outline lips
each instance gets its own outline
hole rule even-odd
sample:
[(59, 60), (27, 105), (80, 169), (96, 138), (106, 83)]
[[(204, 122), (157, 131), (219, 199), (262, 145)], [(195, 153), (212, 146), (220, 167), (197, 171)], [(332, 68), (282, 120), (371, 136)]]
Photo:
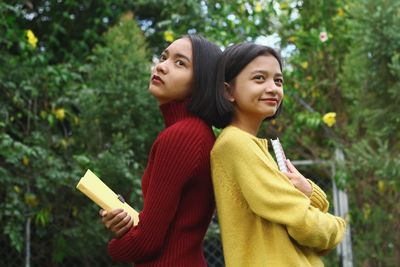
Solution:
[(160, 83), (164, 84), (164, 81), (161, 79), (162, 78), (157, 75), (153, 75), (151, 81), (156, 83)]
[(278, 99), (274, 98), (263, 98), (259, 100), (267, 103), (273, 103), (278, 104)]

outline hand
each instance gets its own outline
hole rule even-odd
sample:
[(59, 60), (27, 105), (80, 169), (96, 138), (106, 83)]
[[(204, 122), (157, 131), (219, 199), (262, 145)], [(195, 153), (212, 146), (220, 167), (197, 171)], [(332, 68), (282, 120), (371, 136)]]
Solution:
[(129, 231), (133, 224), (133, 219), (122, 209), (115, 209), (109, 212), (106, 211), (102, 209), (98, 212), (102, 218), (102, 222), (106, 228), (112, 232), (116, 238), (120, 238), (121, 237)]
[(286, 164), (288, 168), (289, 172), (284, 172), (285, 175), (289, 178), (292, 183), (296, 188), (307, 196), (310, 197), (312, 193), (312, 187), (310, 183), (308, 181), (294, 166), (290, 161), (291, 160), (286, 160)]

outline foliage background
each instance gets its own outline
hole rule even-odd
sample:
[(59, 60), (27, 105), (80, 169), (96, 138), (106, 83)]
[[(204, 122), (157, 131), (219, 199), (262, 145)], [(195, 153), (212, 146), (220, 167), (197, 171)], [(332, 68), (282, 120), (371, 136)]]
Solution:
[[(346, 164), (340, 167), (335, 181), (350, 195), (350, 218), (355, 266), (396, 266), (400, 259), (399, 217), (400, 137), (400, 2), (393, 0), (244, 1), (240, 0), (228, 1), (161, 0), (113, 1), (36, 1), (9, 1), (0, 3), (0, 120), (0, 243), (5, 245), (12, 256), (24, 258), (25, 232), (30, 224), (33, 264), (43, 266), (58, 266), (66, 262), (73, 265), (84, 266), (104, 254), (108, 234), (98, 222), (97, 207), (74, 190), (74, 186), (87, 168), (92, 169), (131, 201), (137, 208), (141, 207), (140, 179), (152, 141), (163, 126), (156, 102), (146, 92), (153, 57), (172, 40), (187, 33), (200, 33), (223, 47), (241, 41), (267, 42), (281, 51), (285, 59), (285, 93), (284, 114), (277, 120), (265, 125), (262, 136), (280, 136), (291, 159), (319, 159), (332, 160), (335, 148), (345, 151)], [(309, 174), (314, 178), (330, 176), (329, 170), (311, 169)], [(330, 127), (322, 117), (331, 111), (337, 115)], [(27, 30), (31, 30), (35, 38), (27, 39)], [(329, 256), (326, 266), (336, 266)], [(10, 258), (3, 258), (5, 265), (11, 266)], [(326, 32), (326, 40), (319, 35)]]

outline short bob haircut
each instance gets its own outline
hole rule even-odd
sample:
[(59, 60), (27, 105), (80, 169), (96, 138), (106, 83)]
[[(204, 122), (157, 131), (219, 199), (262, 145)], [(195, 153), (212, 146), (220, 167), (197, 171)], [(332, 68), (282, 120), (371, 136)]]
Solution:
[[(282, 72), (282, 61), (279, 53), (270, 47), (247, 42), (230, 46), (224, 50), (219, 60), (216, 81), (216, 102), (218, 117), (219, 117), (215, 126), (219, 128), (224, 128), (232, 121), (234, 113), (234, 104), (226, 99), (226, 89), (224, 83), (228, 83), (234, 82), (235, 79), (244, 68), (253, 60), (257, 57), (263, 55), (270, 55), (276, 58), (280, 66)], [(274, 115), (265, 119), (266, 120), (271, 120), (277, 118), (282, 109), (282, 102)]]
[(196, 116), (202, 118), (208, 125), (215, 125), (218, 119), (215, 97), (215, 82), (217, 70), (217, 62), (222, 53), (221, 49), (218, 46), (199, 35), (186, 35), (180, 38), (187, 38), (191, 41), (193, 58), (193, 87), (190, 96), (190, 100), (187, 107), (190, 112)]

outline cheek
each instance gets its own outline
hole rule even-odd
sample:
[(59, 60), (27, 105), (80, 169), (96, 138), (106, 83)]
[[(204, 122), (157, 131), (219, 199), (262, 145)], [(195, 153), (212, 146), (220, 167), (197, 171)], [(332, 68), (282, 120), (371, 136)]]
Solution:
[(284, 95), (283, 87), (279, 87), (281, 88), (278, 88), (277, 92), (278, 96), (281, 100), (283, 99)]
[(188, 88), (189, 91), (193, 86), (193, 84), (194, 82), (192, 77), (191, 77), (189, 78), (188, 78), (185, 85), (187, 85), (184, 87)]
[(190, 94), (192, 87), (193, 80), (191, 76), (186, 73), (181, 73), (177, 78), (176, 76), (175, 82), (172, 83), (173, 85), (172, 89), (174, 90), (176, 95), (180, 98), (188, 96)]
[(191, 73), (189, 74), (186, 73), (185, 77), (186, 76), (184, 80), (185, 80), (182, 84), (182, 86), (186, 92), (188, 95), (193, 87), (193, 83), (194, 83), (193, 79), (193, 75)]

